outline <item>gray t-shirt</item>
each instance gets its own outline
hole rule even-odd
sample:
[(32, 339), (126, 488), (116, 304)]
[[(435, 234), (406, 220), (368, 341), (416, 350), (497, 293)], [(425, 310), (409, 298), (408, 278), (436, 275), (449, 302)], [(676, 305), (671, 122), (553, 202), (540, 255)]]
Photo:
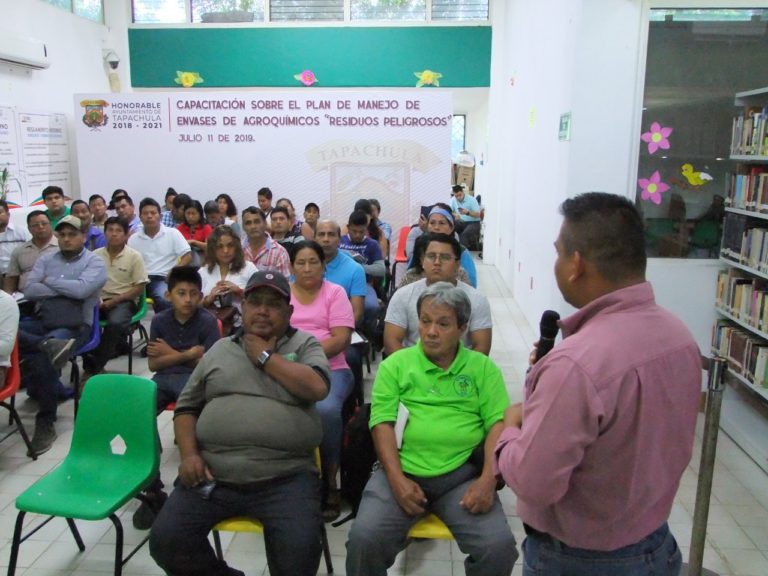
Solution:
[[(295, 397), (248, 358), (238, 336), (219, 340), (203, 357), (191, 375), (177, 402), (175, 414), (193, 414), (198, 416), (196, 432), (200, 454), (218, 481), (241, 485), (285, 476), (305, 470), (314, 470), (314, 450), (322, 440), (322, 425), (313, 403)], [(274, 353), (292, 361), (314, 367), (329, 383), (330, 374), (326, 357), (319, 342), (307, 332), (291, 329), (277, 342)]]
[[(419, 339), (417, 307), (417, 300), (427, 287), (425, 278), (397, 289), (392, 296), (388, 305), (385, 322), (406, 329), (406, 335), (403, 345), (407, 347), (416, 343)], [(471, 312), (468, 329), (464, 337), (464, 342), (467, 347), (471, 347), (470, 333), (479, 330), (492, 328), (492, 321), (489, 302), (483, 294), (471, 286), (460, 281), (456, 284), (468, 295), (471, 305)]]

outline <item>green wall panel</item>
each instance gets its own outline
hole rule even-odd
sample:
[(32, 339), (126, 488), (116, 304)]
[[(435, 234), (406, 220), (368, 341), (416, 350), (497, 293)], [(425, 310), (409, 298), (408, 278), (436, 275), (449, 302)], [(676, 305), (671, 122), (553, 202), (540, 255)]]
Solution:
[(249, 86), (304, 87), (292, 77), (305, 69), (311, 69), (318, 79), (317, 87), (414, 87), (417, 80), (413, 73), (428, 69), (442, 73), (440, 87), (488, 87), (490, 82), (491, 28), (487, 26), (431, 27), (412, 27), (234, 28), (129, 28), (131, 79), (134, 88), (179, 87), (174, 81), (177, 70), (198, 72), (206, 81), (200, 87), (244, 87)]

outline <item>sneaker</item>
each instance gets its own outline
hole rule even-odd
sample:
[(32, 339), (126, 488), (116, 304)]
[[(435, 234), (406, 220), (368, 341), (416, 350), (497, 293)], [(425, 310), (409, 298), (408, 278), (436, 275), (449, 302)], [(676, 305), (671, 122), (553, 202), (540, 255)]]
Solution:
[(31, 441), (31, 446), (27, 452), (28, 457), (34, 457), (49, 451), (57, 437), (53, 422), (41, 420), (37, 420), (33, 437)]
[(55, 370), (60, 371), (66, 364), (69, 358), (69, 353), (75, 342), (74, 338), (68, 340), (55, 338), (49, 338), (40, 345), (41, 349), (48, 354), (50, 360)]
[(149, 504), (143, 501), (132, 517), (133, 527), (138, 530), (146, 530), (150, 529), (157, 515), (168, 498), (168, 494), (160, 489), (159, 491), (145, 492), (145, 496), (149, 500)]

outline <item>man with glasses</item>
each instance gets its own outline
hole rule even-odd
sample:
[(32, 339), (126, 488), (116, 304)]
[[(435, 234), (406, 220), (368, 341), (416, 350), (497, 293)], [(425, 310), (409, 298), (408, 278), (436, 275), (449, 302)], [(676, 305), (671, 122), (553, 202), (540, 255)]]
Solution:
[(418, 329), (419, 325), (416, 304), (419, 297), (428, 286), (440, 281), (449, 282), (465, 291), (471, 302), (471, 314), (464, 342), (467, 347), (487, 355), (490, 351), (492, 339), (492, 321), (489, 303), (485, 296), (469, 285), (457, 280), (461, 247), (455, 237), (444, 234), (429, 233), (430, 237), (422, 261), (425, 278), (401, 288), (394, 293), (389, 303), (385, 319), (384, 338), (384, 351), (388, 355), (402, 348), (415, 344), (419, 337)]

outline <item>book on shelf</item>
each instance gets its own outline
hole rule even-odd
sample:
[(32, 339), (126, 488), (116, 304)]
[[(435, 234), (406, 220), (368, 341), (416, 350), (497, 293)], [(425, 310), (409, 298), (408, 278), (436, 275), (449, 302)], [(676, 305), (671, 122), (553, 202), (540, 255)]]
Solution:
[(742, 165), (737, 168), (736, 172), (730, 174), (726, 181), (726, 205), (735, 208), (758, 211), (768, 210), (768, 167), (759, 165)]
[(743, 236), (747, 226), (748, 220), (746, 215), (738, 214), (727, 212), (724, 219), (721, 249), (721, 253), (724, 257), (740, 261)]
[(712, 351), (726, 359), (730, 370), (740, 375), (753, 384), (766, 389), (768, 380), (768, 342), (757, 337), (743, 329), (732, 325), (726, 320), (719, 320), (713, 328), (712, 341)]
[(768, 130), (768, 108), (755, 106), (745, 108), (744, 113), (734, 118), (732, 126), (731, 155), (763, 155), (768, 151), (766, 145), (766, 138)]

